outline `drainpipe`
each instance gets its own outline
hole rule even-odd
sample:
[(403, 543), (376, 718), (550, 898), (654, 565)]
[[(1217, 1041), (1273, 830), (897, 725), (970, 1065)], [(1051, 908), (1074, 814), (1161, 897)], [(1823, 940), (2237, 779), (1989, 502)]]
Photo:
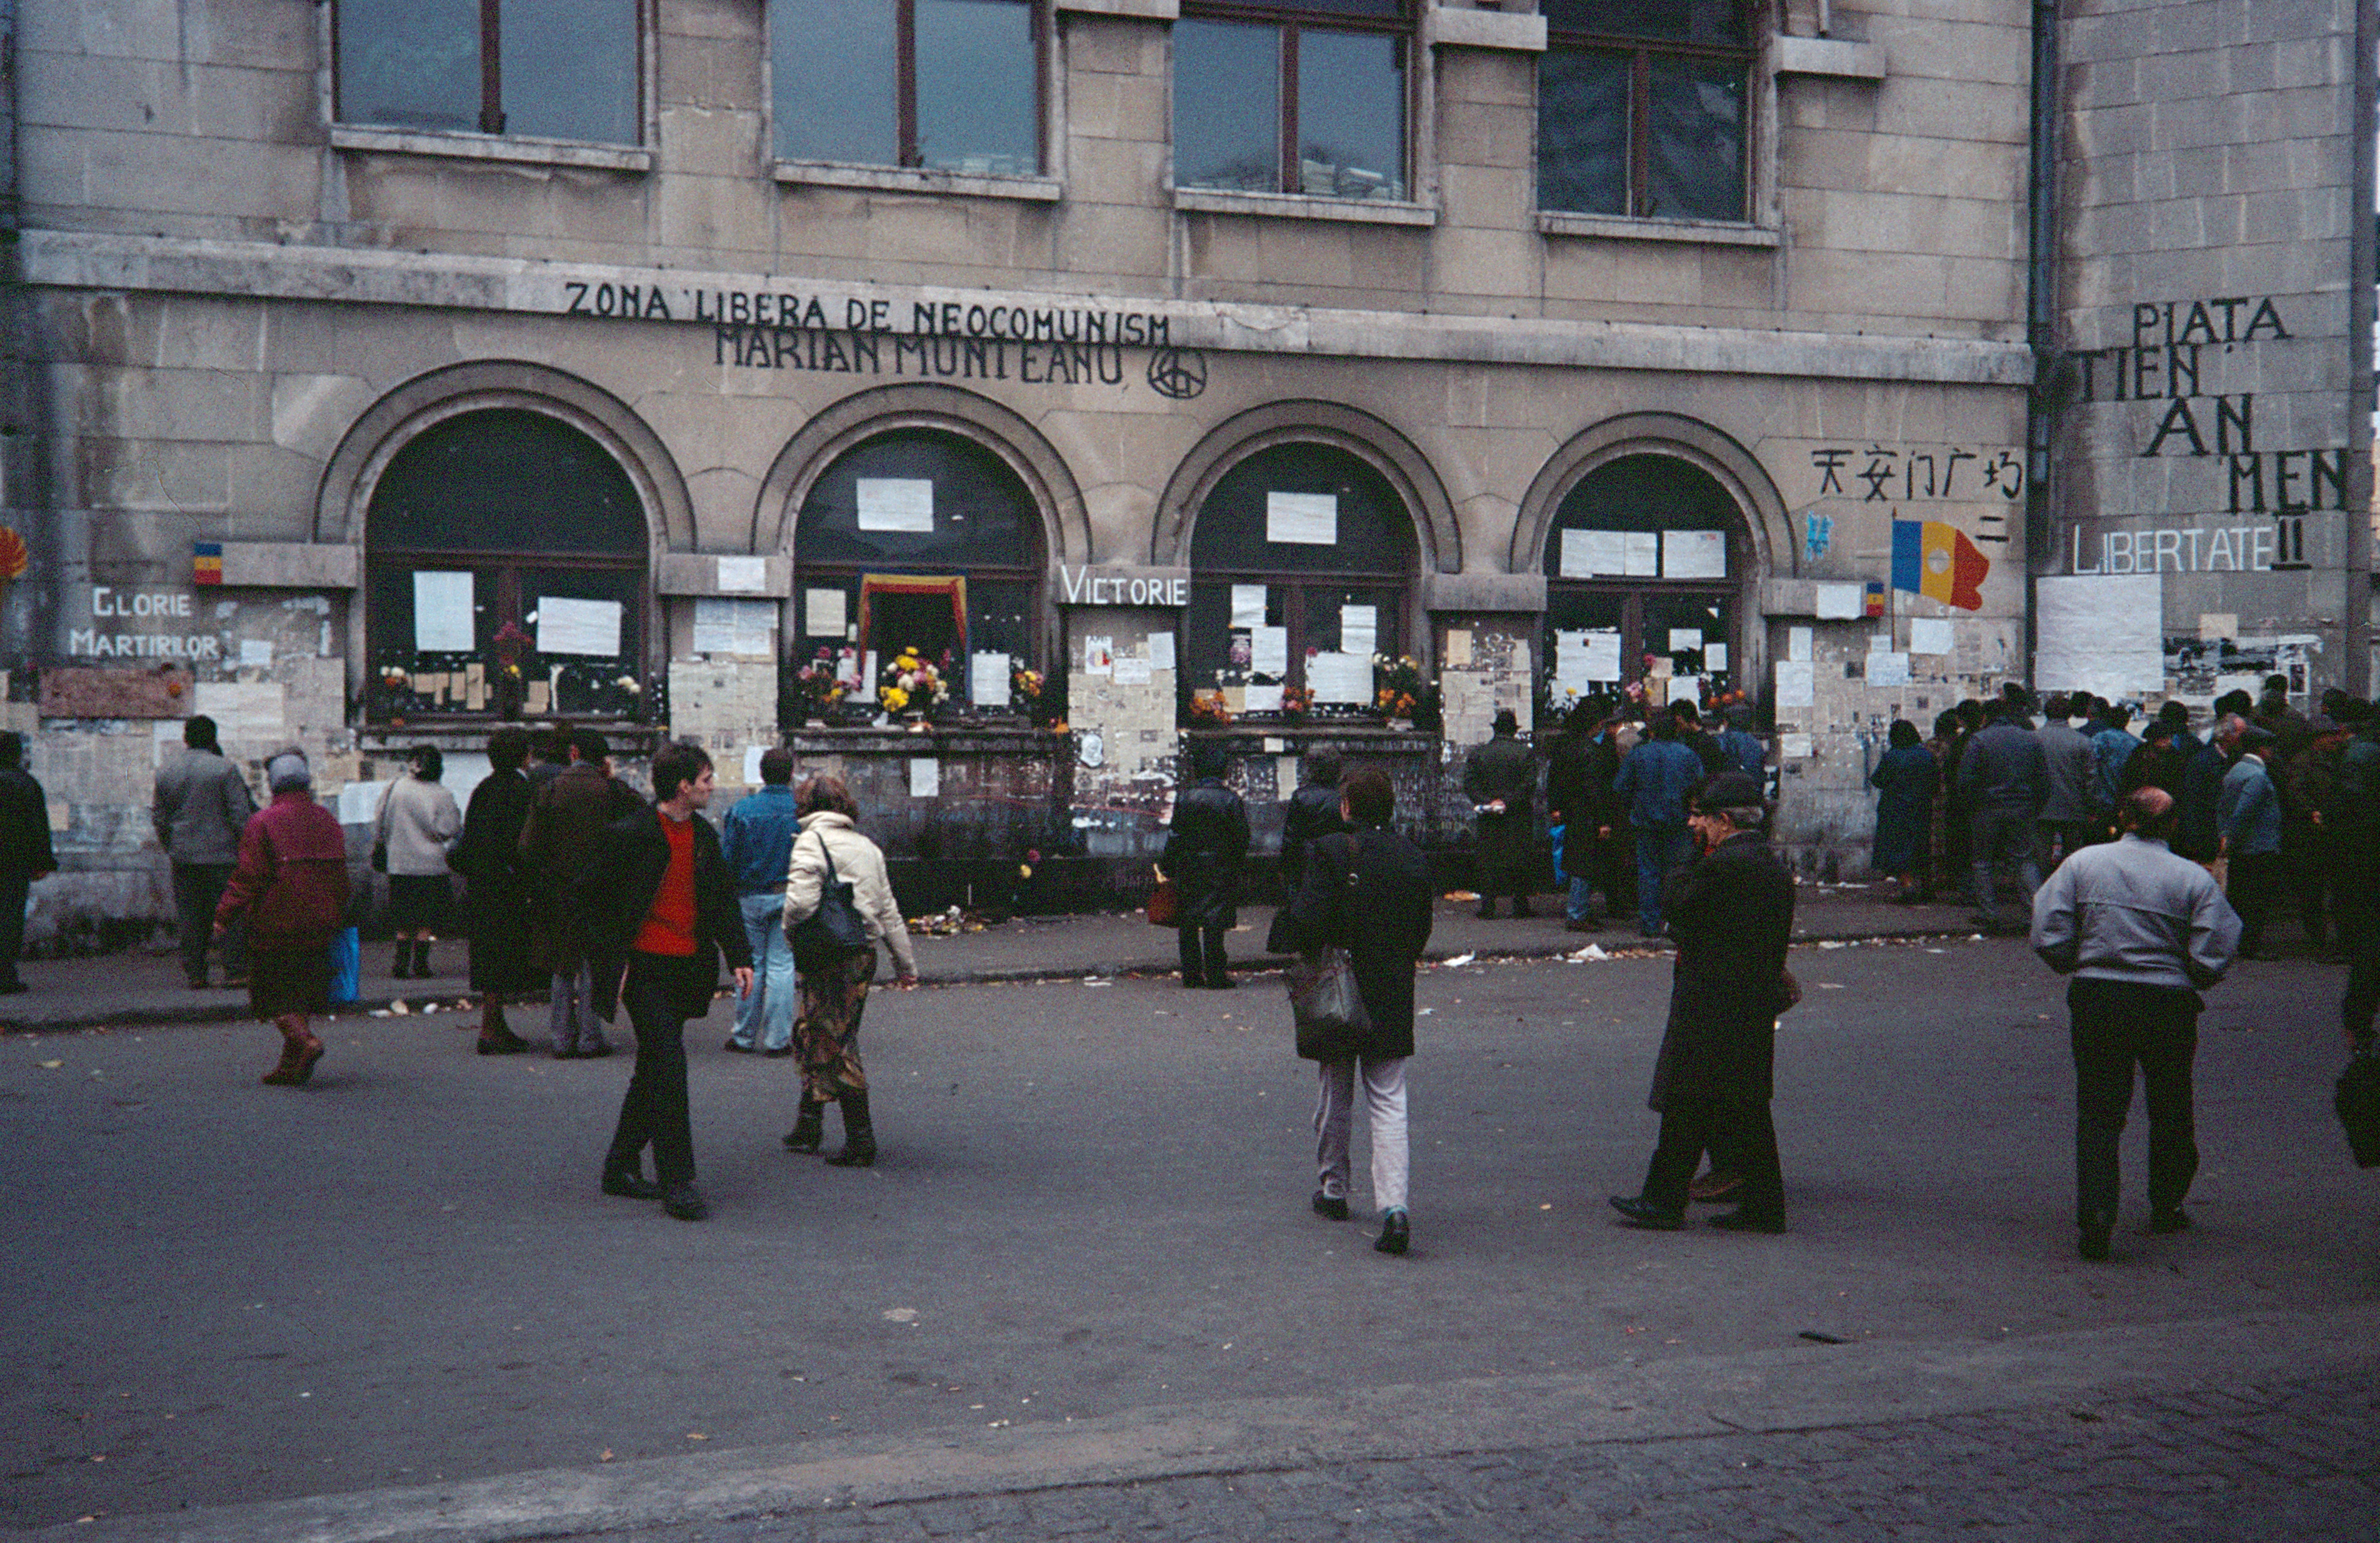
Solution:
[(2036, 577), (2054, 558), (2050, 492), (2051, 456), (2055, 428), (2055, 387), (2059, 377), (2056, 318), (2058, 104), (2058, 0), (2034, 0), (2030, 156), (2027, 342), (2035, 364), (2027, 407), (2026, 572), (2023, 630), (2024, 679), (2034, 685), (2036, 642)]
[(2375, 284), (2380, 284), (2380, 231), (2375, 230), (2375, 132), (2380, 130), (2380, 0), (2360, 0), (2356, 7), (2354, 114), (2351, 129), (2350, 342), (2351, 369), (2347, 442), (2351, 451), (2343, 568), (2342, 657), (2336, 677), (2344, 689), (2367, 698), (2380, 684), (2373, 669), (2371, 614), (2374, 556), (2371, 447), (2375, 407)]

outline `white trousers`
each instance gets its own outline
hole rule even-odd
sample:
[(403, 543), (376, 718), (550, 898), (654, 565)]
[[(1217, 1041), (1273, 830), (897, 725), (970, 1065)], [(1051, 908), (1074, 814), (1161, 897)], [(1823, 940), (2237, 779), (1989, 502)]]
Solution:
[[(1374, 1201), (1380, 1211), (1407, 1209), (1409, 1163), (1405, 1058), (1366, 1059), (1360, 1062), (1367, 1104)], [(1356, 1059), (1348, 1059), (1318, 1064), (1319, 1097), (1314, 1123), (1318, 1137), (1317, 1155), (1321, 1192), (1336, 1199), (1347, 1197), (1351, 1168), (1350, 1143)]]

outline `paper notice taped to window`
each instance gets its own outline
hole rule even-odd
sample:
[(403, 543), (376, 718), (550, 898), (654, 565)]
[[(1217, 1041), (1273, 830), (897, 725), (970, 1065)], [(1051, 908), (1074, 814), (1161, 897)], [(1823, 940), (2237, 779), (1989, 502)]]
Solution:
[(1267, 497), (1267, 541), (1273, 544), (1337, 545), (1337, 495), (1271, 491)]
[(621, 652), (622, 606), (618, 601), (541, 596), (538, 601), (537, 649), (540, 654), (615, 657)]
[(1266, 586), (1235, 584), (1231, 587), (1231, 616), (1229, 626), (1232, 629), (1251, 629), (1265, 625), (1268, 607)]
[(970, 664), (969, 697), (974, 706), (980, 708), (1006, 708), (1011, 702), (1012, 657), (1003, 651), (978, 651), (971, 654)]
[(415, 650), (421, 652), (470, 651), (476, 649), (474, 620), (474, 575), (468, 571), (414, 571), (413, 576)]
[(847, 611), (845, 591), (840, 589), (810, 588), (806, 589), (804, 632), (807, 637), (840, 639), (844, 637)]
[(931, 480), (916, 479), (860, 479), (856, 481), (857, 528), (864, 531), (929, 533), (934, 529), (934, 488)]

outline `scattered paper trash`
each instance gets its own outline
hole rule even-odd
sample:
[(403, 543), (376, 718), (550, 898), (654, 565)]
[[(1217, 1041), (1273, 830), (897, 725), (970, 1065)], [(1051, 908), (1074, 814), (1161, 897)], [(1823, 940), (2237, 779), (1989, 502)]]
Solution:
[(1816, 945), (1819, 949), (1826, 950), (1840, 949), (1849, 945), (1845, 942), (1835, 940), (1819, 941)]
[(881, 1316), (888, 1321), (902, 1323), (914, 1323), (919, 1316), (917, 1310), (912, 1307), (895, 1307), (884, 1310)]
[(1443, 961), (1443, 967), (1458, 967), (1473, 963), (1476, 957), (1475, 953), (1464, 953)]
[(389, 1011), (395, 1015), (410, 1015), (411, 1010), (406, 1002), (400, 999), (392, 1002)]
[(1565, 956), (1573, 961), (1607, 961), (1612, 956), (1596, 943), (1590, 943)]

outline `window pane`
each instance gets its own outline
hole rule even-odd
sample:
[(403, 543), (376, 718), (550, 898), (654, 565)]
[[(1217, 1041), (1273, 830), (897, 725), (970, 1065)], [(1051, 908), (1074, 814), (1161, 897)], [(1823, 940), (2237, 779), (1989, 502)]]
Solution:
[[(1415, 546), (1410, 516), (1393, 489), (1369, 466), (1342, 449), (1312, 443), (1286, 443), (1250, 456), (1220, 479), (1201, 506), (1192, 539), (1192, 568), (1239, 573), (1404, 575), (1412, 570)], [(1275, 492), (1329, 495), (1335, 518), (1335, 544), (1271, 541), (1270, 495)]]
[(339, 115), (344, 122), (469, 131), (479, 128), (480, 105), (480, 10), (478, 0), (342, 0), (337, 12)]
[(369, 541), (382, 550), (467, 552), (531, 551), (644, 557), (649, 537), (641, 502), (627, 475), (601, 447), (572, 427), (538, 414), (515, 408), (466, 412), (423, 431), (396, 454), (374, 488), (369, 516)]
[(1280, 192), (1280, 30), (1270, 26), (1184, 19), (1173, 27), (1175, 186)]
[(1317, 12), (1342, 16), (1399, 19), (1410, 15), (1404, 0), (1298, 0), (1292, 9), (1303, 12)]
[(856, 564), (933, 573), (976, 566), (1034, 567), (1040, 563), (1040, 523), (1030, 492), (1003, 460), (974, 442), (934, 431), (909, 431), (875, 439), (839, 458), (814, 484), (798, 516), (795, 551), (798, 564)]
[(1403, 41), (1388, 36), (1301, 29), (1299, 36), (1298, 103), (1302, 193), (1358, 199), (1403, 200), (1404, 124)]
[[(1732, 678), (1732, 650), (1726, 655), (1728, 668), (1709, 669), (1708, 645), (1726, 646), (1731, 642), (1730, 606), (1724, 595), (1646, 595), (1644, 601), (1641, 655), (1648, 674), (1653, 660), (1669, 660), (1673, 677), (1702, 676), (1706, 696), (1714, 696), (1728, 687)], [(1691, 646), (1672, 648), (1673, 643)]]
[(1719, 46), (1749, 46), (1749, 33), (1742, 0), (1546, 0), (1543, 8), (1551, 30), (1612, 36), (1639, 37)]
[(779, 158), (890, 165), (899, 163), (895, 6), (890, 4), (849, 5), (841, 0), (771, 0), (770, 12), (776, 151)]
[(1654, 56), (1651, 62), (1647, 214), (1736, 222), (1746, 218), (1743, 173), (1745, 76), (1742, 66)]
[(917, 66), (916, 78), (918, 147), (923, 165), (979, 175), (1026, 176), (1039, 172), (1037, 94), (1031, 6), (1023, 0), (916, 0)]
[(499, 35), (502, 104), (507, 134), (629, 144), (638, 142), (637, 0), (501, 0)]
[(1627, 214), (1629, 56), (1622, 55), (1551, 49), (1541, 57), (1538, 124), (1538, 200), (1542, 210)]

